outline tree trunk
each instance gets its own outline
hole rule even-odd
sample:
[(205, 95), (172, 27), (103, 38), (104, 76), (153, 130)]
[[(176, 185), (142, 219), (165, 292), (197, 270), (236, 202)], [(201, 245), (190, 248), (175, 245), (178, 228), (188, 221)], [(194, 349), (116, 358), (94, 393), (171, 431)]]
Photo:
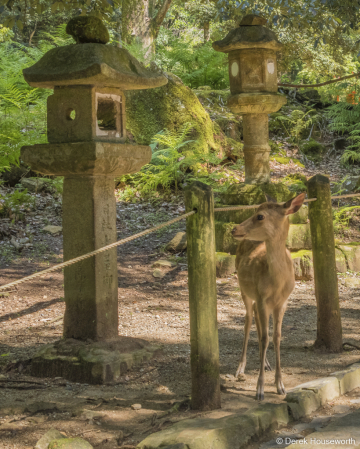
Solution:
[(155, 54), (155, 41), (166, 14), (171, 5), (172, 0), (163, 0), (162, 4), (154, 18), (152, 18), (152, 12), (154, 5), (154, 0), (140, 0), (132, 1), (128, 0), (123, 2), (122, 11), (122, 28), (121, 32), (123, 42), (129, 44), (138, 40), (141, 44), (144, 50), (145, 61), (149, 62)]
[(210, 39), (210, 23), (211, 22), (207, 21), (205, 22), (204, 23), (204, 42), (208, 42)]

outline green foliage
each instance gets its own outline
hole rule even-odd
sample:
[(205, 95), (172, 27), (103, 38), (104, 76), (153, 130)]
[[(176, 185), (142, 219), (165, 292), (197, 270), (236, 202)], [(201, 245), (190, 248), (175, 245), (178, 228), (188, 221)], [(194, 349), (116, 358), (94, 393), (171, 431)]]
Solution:
[[(166, 130), (155, 135), (153, 139), (153, 155), (150, 164), (144, 166), (137, 174), (124, 176), (119, 179), (122, 190), (118, 195), (121, 200), (131, 200), (141, 195), (152, 196), (158, 196), (157, 190), (161, 189), (164, 194), (170, 193), (172, 188), (178, 189), (187, 186), (194, 180), (198, 180), (212, 186), (215, 192), (224, 192), (232, 185), (239, 182), (238, 176), (233, 172), (220, 164), (221, 159), (212, 152), (204, 153), (196, 146), (188, 148), (188, 144), (192, 142), (187, 137), (191, 131), (191, 123), (186, 123), (179, 132)], [(240, 158), (234, 166), (239, 171), (242, 167), (243, 162)]]
[(333, 209), (333, 216), (334, 230), (336, 234), (343, 234), (349, 228), (349, 224), (353, 217), (360, 214), (360, 206), (347, 206), (349, 207), (344, 207), (336, 209)]
[(296, 174), (290, 174), (283, 178), (282, 181), (289, 189), (291, 191), (298, 194), (299, 193), (307, 191), (307, 180), (306, 176), (299, 173), (294, 173)]
[(22, 191), (16, 190), (12, 193), (7, 195), (0, 195), (0, 215), (7, 217), (13, 218), (20, 218), (24, 213), (26, 209), (34, 207), (35, 203), (35, 199), (27, 193), (27, 189)]
[(341, 158), (342, 163), (346, 165), (349, 164), (360, 163), (360, 104), (356, 105), (352, 105), (344, 102), (340, 102), (332, 105), (327, 109), (327, 115), (330, 121), (330, 129), (341, 134), (347, 133), (349, 135), (348, 139), (351, 144), (345, 150)]
[(225, 54), (214, 51), (210, 42), (203, 43), (198, 31), (195, 29), (188, 30), (186, 34), (181, 36), (181, 39), (175, 36), (168, 30), (163, 29), (160, 33), (157, 42), (157, 53), (155, 61), (159, 67), (180, 77), (184, 83), (192, 88), (208, 85), (213, 89), (222, 89), (228, 87), (229, 82), (228, 77), (228, 68), (227, 57)]
[(311, 109), (306, 111), (299, 109), (295, 109), (291, 111), (290, 115), (278, 115), (275, 119), (283, 124), (288, 136), (292, 138), (293, 142), (299, 145), (300, 140), (302, 136), (304, 136), (305, 131), (309, 130), (310, 126), (316, 123), (320, 120), (320, 116), (316, 113), (315, 109)]
[(315, 162), (320, 162), (321, 158), (321, 157), (325, 151), (325, 146), (313, 139), (308, 140), (310, 141), (306, 141), (302, 143), (300, 147), (303, 154)]

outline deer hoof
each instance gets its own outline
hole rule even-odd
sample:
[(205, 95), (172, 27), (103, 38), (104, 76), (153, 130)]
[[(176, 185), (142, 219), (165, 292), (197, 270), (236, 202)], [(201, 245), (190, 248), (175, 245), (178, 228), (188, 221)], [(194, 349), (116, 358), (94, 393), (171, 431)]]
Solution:
[(261, 401), (265, 400), (264, 399), (264, 394), (263, 390), (262, 392), (257, 391), (256, 396), (256, 400)]
[(258, 382), (257, 388), (256, 399), (257, 400), (261, 401), (264, 400), (264, 385)]
[(240, 365), (237, 370), (235, 376), (235, 378), (238, 378), (240, 374), (244, 374), (245, 368), (245, 366), (244, 365)]
[(286, 393), (286, 391), (282, 381), (278, 381), (280, 382), (277, 382), (277, 393), (280, 395), (285, 395)]

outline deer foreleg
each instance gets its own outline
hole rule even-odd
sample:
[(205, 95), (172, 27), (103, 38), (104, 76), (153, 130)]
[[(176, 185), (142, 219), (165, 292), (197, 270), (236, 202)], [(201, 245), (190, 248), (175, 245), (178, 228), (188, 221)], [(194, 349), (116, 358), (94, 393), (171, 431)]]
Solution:
[[(257, 311), (256, 303), (254, 303), (253, 306), (253, 308), (255, 320), (257, 330), (258, 338), (259, 349), (260, 357), (261, 359), (261, 354), (260, 350), (261, 344), (261, 329), (259, 317)], [(265, 370), (267, 371), (272, 371), (271, 366), (269, 362), (266, 356), (265, 363)]]
[(261, 364), (260, 367), (260, 371), (258, 379), (256, 397), (257, 400), (264, 400), (264, 385), (265, 375), (266, 357), (266, 353), (269, 342), (269, 333), (268, 329), (269, 325), (269, 314), (265, 307), (258, 310), (261, 332), (260, 355), (260, 360)]
[(245, 322), (244, 329), (244, 336), (242, 352), (239, 365), (235, 375), (237, 378), (239, 375), (244, 373), (246, 365), (246, 359), (247, 349), (249, 338), (252, 321), (253, 315), (252, 300), (247, 297), (242, 293), (242, 298), (244, 302), (246, 310)]
[(284, 308), (278, 310), (274, 310), (273, 314), (274, 322), (274, 327), (273, 340), (276, 356), (275, 382), (278, 394), (285, 395), (286, 393), (282, 380), (281, 368), (280, 361), (280, 348), (281, 334), (282, 322), (285, 310)]

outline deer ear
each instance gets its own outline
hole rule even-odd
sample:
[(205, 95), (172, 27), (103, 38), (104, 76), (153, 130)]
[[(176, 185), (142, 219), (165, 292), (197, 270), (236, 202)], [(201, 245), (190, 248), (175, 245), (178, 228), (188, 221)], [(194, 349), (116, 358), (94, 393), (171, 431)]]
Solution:
[(277, 203), (277, 200), (275, 199), (269, 195), (265, 193), (266, 201), (268, 202)]
[(285, 210), (285, 215), (288, 215), (296, 213), (299, 210), (303, 203), (305, 198), (306, 193), (304, 192), (294, 198), (287, 201), (283, 206)]

